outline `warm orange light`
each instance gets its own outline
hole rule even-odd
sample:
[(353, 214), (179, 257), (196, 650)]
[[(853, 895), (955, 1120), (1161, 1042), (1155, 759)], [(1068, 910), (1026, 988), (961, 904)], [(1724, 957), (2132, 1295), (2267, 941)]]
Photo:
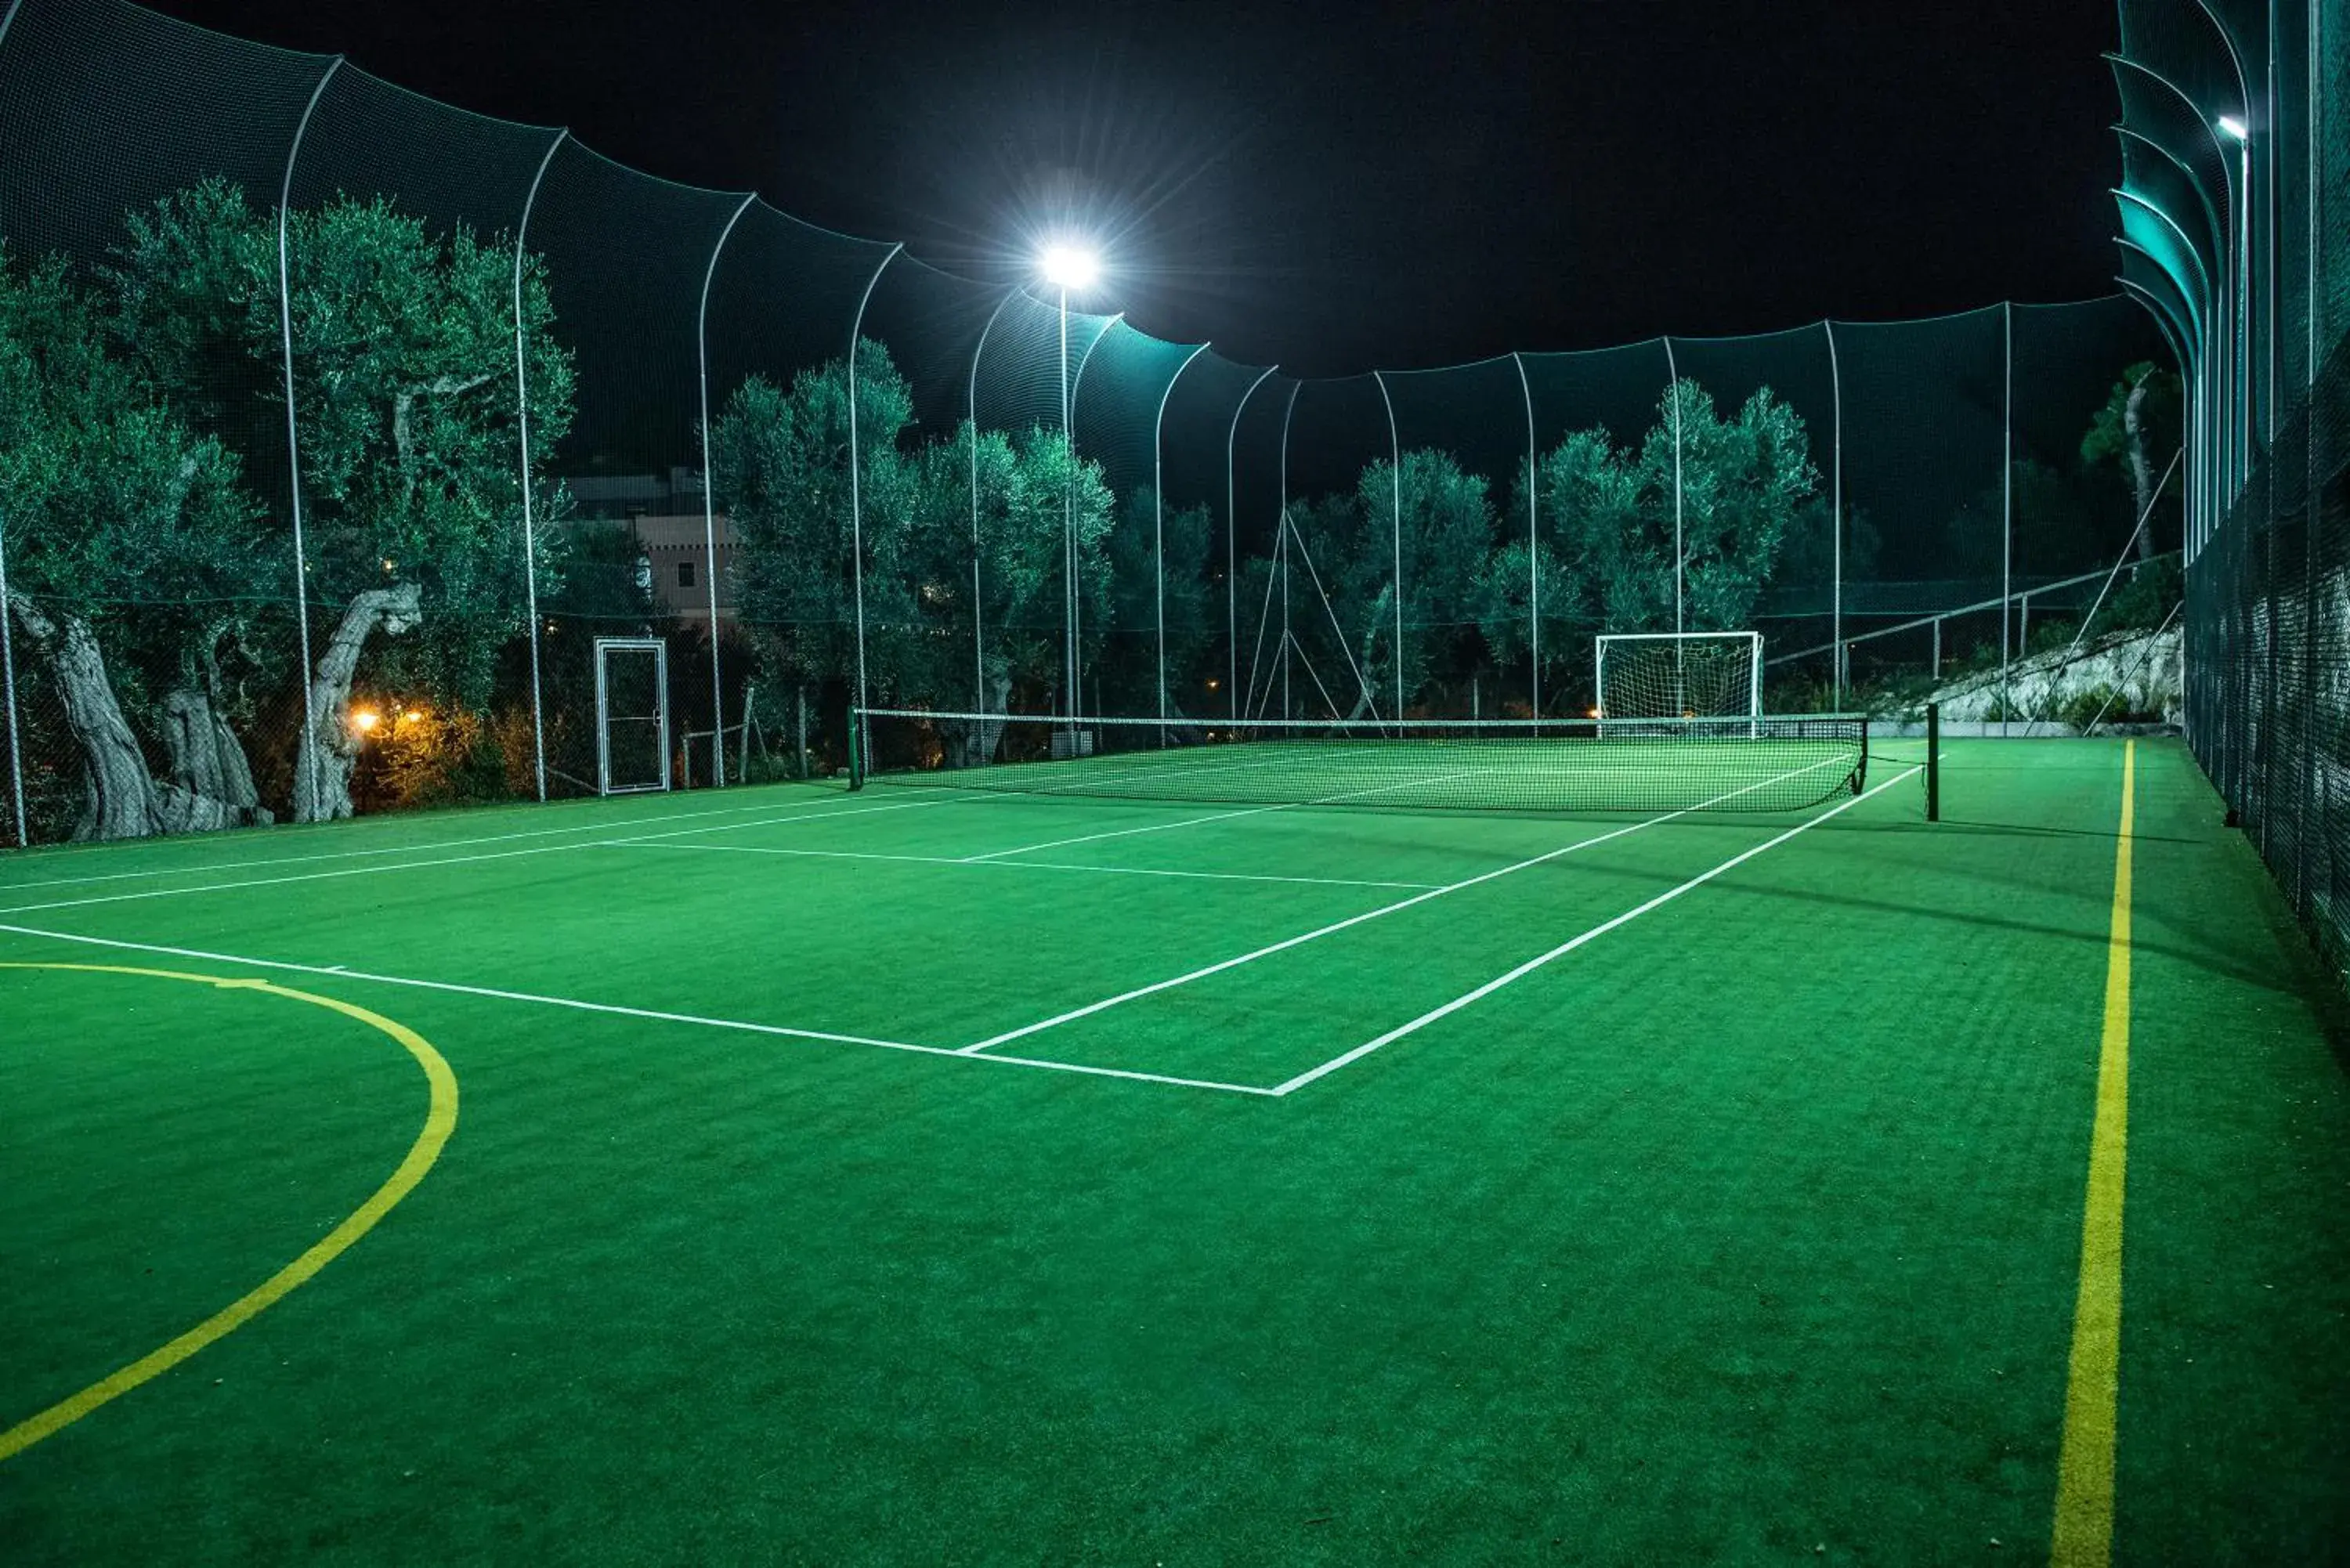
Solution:
[(373, 710), (360, 709), (352, 712), (349, 722), (353, 729), (363, 735), (372, 732), (381, 722), (380, 715)]
[(424, 714), (421, 710), (411, 709), (402, 713), (401, 717), (404, 722), (416, 722), (423, 720)]
[(1586, 717), (1592, 719), (1597, 719), (1601, 716), (1600, 710), (1596, 706), (1586, 709)]

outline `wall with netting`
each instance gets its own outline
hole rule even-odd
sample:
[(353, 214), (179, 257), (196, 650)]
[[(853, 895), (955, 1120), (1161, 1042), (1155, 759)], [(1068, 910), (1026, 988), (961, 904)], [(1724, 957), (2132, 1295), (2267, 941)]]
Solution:
[[(1595, 702), (1593, 640), (1604, 631), (1756, 629), (1766, 639), (1766, 707), (1898, 712), (1963, 688), (1987, 719), (2043, 720), (2007, 679), (2039, 653), (2126, 631), (2147, 596), (2126, 588), (2180, 544), (2179, 496), (2209, 463), (2140, 497), (2082, 439), (2126, 367), (2171, 358), (2156, 318), (2128, 298), (1555, 352), (1308, 381), (1157, 337), (1086, 298), (940, 272), (895, 244), (816, 229), (746, 193), (691, 189), (619, 165), (557, 129), (509, 124), (421, 99), (347, 63), (225, 39), (113, 0), (8, 0), (0, 20), (0, 232), (9, 261), (7, 363), (29, 394), (0, 534), (12, 613), (0, 614), (11, 844), (594, 789), (596, 640), (655, 636), (669, 644), (673, 784), (691, 787), (840, 768), (856, 703), (987, 713), (1098, 711), (1228, 726), (1268, 717), (1582, 716)], [(235, 548), (182, 551), (197, 514), (123, 449), (124, 420), (208, 473), (203, 527), (234, 531)], [(44, 379), (71, 351), (104, 358), (117, 404), (85, 408)], [(986, 726), (940, 726), (948, 763), (980, 760)], [(87, 327), (78, 348), (39, 338), (64, 299)]]
[(2121, 97), (2125, 178), (2118, 194), (2125, 288), (2161, 322), (2186, 375), (2190, 406), (2184, 644), (2187, 734), (2195, 753), (2338, 971), (2350, 970), (2350, 2), (2296, 0), (2272, 6), (2237, 0), (2121, 0), (2123, 46), (2113, 64)]

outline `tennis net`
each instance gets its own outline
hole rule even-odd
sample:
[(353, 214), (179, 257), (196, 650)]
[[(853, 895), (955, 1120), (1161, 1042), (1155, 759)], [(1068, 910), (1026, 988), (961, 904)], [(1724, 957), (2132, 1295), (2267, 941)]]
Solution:
[(1866, 720), (1850, 714), (1648, 720), (1636, 722), (1515, 720), (1387, 722), (1267, 721), (1238, 725), (1139, 718), (1035, 716), (862, 708), (855, 711), (852, 784), (908, 784), (1015, 794), (1210, 803), (1498, 812), (1794, 811), (1862, 788), (1866, 766)]

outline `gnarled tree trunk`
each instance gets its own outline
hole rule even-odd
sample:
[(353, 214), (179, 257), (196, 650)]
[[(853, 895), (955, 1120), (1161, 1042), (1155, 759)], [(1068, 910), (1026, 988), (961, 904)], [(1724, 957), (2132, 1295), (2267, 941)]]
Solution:
[(390, 636), (403, 633), (421, 620), (419, 588), (413, 583), (361, 592), (352, 601), (324, 652), (318, 658), (306, 694), (307, 744), (297, 758), (295, 784), (296, 821), (309, 822), (344, 818), (354, 815), (348, 784), (359, 749), (359, 739), (350, 729), (348, 713), (350, 688), (365, 643), (380, 625)]
[(274, 815), (262, 805), (242, 745), (219, 711), (210, 690), (191, 685), (172, 691), (163, 702), (164, 741), (172, 763), (163, 807), (172, 831), (271, 823)]
[[(2142, 412), (2152, 374), (2138, 379), (2125, 400), (2124, 423), (2126, 441), (2126, 460), (2137, 515), (2144, 518), (2153, 502), (2154, 472), (2147, 451)], [(2140, 561), (2151, 560), (2155, 554), (2152, 528), (2142, 528), (2137, 535), (2137, 552)]]
[(140, 837), (164, 831), (167, 826), (154, 782), (109, 680), (102, 652), (87, 620), (67, 614), (54, 621), (22, 595), (11, 592), (7, 605), (28, 637), (47, 659), (57, 682), (67, 722), (82, 754), (86, 805), (71, 836), (77, 842)]
[(948, 768), (964, 768), (985, 765), (993, 760), (1003, 732), (1012, 682), (1009, 663), (999, 658), (987, 660), (983, 713), (995, 716), (974, 721), (949, 721), (939, 725)]

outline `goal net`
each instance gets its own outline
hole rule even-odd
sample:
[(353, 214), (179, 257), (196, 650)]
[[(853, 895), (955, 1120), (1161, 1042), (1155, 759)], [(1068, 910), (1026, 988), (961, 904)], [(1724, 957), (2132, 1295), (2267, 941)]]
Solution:
[(1754, 720), (1761, 718), (1762, 636), (1752, 631), (1666, 634), (1602, 634), (1596, 639), (1596, 698), (1604, 732), (1640, 722), (1721, 719)]

